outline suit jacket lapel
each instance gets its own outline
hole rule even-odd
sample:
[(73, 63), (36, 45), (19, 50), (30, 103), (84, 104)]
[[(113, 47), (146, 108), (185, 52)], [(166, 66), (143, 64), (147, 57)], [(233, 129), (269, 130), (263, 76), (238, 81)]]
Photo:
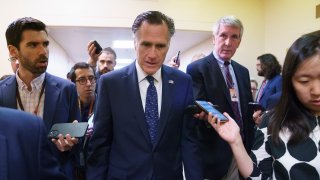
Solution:
[(162, 66), (162, 99), (161, 110), (159, 120), (158, 132), (157, 137), (156, 143), (154, 147), (155, 148), (159, 142), (159, 141), (164, 133), (165, 128), (168, 122), (169, 116), (171, 110), (173, 95), (173, 91), (175, 79), (172, 74), (168, 71), (170, 70), (168, 67), (164, 66)]
[(211, 56), (212, 56), (209, 60), (209, 62), (211, 65), (213, 67), (208, 70), (211, 77), (215, 77), (218, 79), (215, 81), (220, 82), (221, 82), (221, 86), (218, 88), (223, 88), (223, 91), (228, 102), (231, 107), (231, 99), (227, 97), (230, 97), (230, 93), (227, 87), (224, 77), (222, 73), (225, 73), (221, 71), (221, 68), (220, 68), (216, 58), (215, 58), (212, 53)]
[(14, 76), (10, 77), (9, 78), (5, 84), (1, 87), (3, 104), (6, 107), (10, 108), (17, 109), (16, 92), (17, 88), (17, 84), (16, 77), (13, 75)]
[(0, 135), (0, 153), (2, 157), (1, 159), (0, 157), (0, 178), (1, 180), (5, 180), (8, 179), (7, 173), (8, 173), (7, 165), (8, 161), (7, 156), (8, 156), (7, 151), (6, 149), (8, 148), (6, 142), (8, 139), (7, 140), (5, 136)]
[(243, 99), (244, 98), (246, 97), (245, 92), (246, 91), (242, 91), (246, 89), (244, 85), (245, 83), (240, 81), (245, 81), (245, 78), (243, 77), (243, 73), (241, 73), (241, 69), (240, 71), (239, 66), (234, 64), (234, 62), (231, 62), (233, 66), (232, 66), (236, 77), (238, 89), (239, 97), (239, 102), (241, 110), (242, 117), (245, 117), (245, 112), (247, 112), (247, 104), (244, 104), (244, 102), (248, 102)]
[(124, 75), (125, 81), (128, 87), (133, 88), (132, 93), (125, 93), (130, 104), (128, 107), (132, 108), (132, 111), (134, 115), (134, 118), (137, 122), (143, 134), (146, 139), (146, 141), (150, 143), (150, 146), (152, 146), (151, 141), (147, 127), (147, 125), (144, 114), (143, 106), (141, 100), (140, 92), (138, 83), (137, 70), (136, 72), (135, 62), (130, 65), (129, 65), (128, 69), (127, 74)]
[(45, 95), (44, 110), (43, 119), (46, 125), (46, 127), (51, 127), (53, 123), (54, 117), (54, 116), (56, 109), (58, 99), (60, 92), (60, 88), (59, 90), (58, 84), (51, 76), (50, 74), (46, 73), (46, 78), (45, 76), (46, 81), (45, 90)]

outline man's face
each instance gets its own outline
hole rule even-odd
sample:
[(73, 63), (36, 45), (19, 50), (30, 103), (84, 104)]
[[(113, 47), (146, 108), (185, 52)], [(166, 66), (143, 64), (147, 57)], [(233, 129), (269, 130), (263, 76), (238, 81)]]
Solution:
[(258, 59), (256, 64), (256, 68), (258, 76), (264, 76), (265, 72), (262, 67), (261, 64), (260, 60)]
[(22, 34), (22, 38), (20, 43), (19, 44), (20, 49), (18, 50), (17, 48), (17, 58), (19, 61), (19, 72), (28, 72), (36, 76), (37, 76), (45, 72), (47, 68), (48, 64), (49, 49), (48, 48), (49, 42), (47, 33), (44, 31), (25, 30)]
[(250, 82), (251, 86), (251, 90), (253, 98), (254, 99), (256, 95), (256, 93), (258, 89), (256, 88), (258, 88), (255, 82)]
[(214, 48), (216, 53), (222, 60), (227, 61), (225, 60), (230, 60), (235, 53), (240, 44), (241, 40), (240, 35), (240, 28), (233, 26), (221, 25), (218, 34), (213, 36), (213, 38)]
[[(96, 85), (96, 83), (94, 73), (92, 69), (90, 68), (80, 68), (75, 70), (76, 80), (76, 86), (79, 97), (80, 95), (80, 100), (86, 102), (90, 102), (94, 96)], [(85, 79), (85, 83), (83, 84), (82, 85), (81, 80), (84, 81)], [(90, 82), (90, 80), (91, 79), (94, 81)]]
[(114, 70), (114, 68), (116, 64), (115, 56), (112, 53), (108, 52), (102, 52), (100, 56), (98, 58), (98, 63), (99, 71), (101, 75), (109, 72)]
[(144, 21), (141, 26), (135, 35), (134, 41), (137, 59), (138, 63), (144, 72), (149, 75), (153, 75), (162, 65), (165, 59), (170, 43), (170, 37), (167, 25), (165, 24), (150, 24)]

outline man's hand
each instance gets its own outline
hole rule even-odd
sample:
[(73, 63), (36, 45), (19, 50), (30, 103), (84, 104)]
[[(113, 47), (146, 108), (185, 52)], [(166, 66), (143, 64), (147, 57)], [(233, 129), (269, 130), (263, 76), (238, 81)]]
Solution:
[(61, 152), (70, 151), (73, 147), (74, 145), (78, 143), (78, 138), (71, 137), (70, 134), (67, 134), (65, 139), (62, 134), (59, 134), (58, 137), (58, 139), (52, 139), (52, 141)]
[(101, 53), (97, 54), (95, 53), (96, 49), (95, 45), (94, 45), (93, 41), (91, 41), (88, 43), (87, 50), (89, 55), (88, 64), (94, 67), (96, 66), (98, 60), (98, 56), (99, 57)]
[[(78, 138), (73, 137), (72, 138), (70, 134), (66, 134), (66, 135), (65, 139), (62, 134), (59, 134), (58, 137), (58, 139), (51, 139), (51, 140), (61, 152), (70, 151), (73, 147), (74, 145), (78, 144)], [(78, 121), (76, 120), (74, 120), (73, 123), (78, 123)]]
[(259, 126), (262, 120), (261, 116), (262, 118), (262, 111), (260, 110), (256, 111), (255, 111), (253, 115), (253, 119), (256, 125)]

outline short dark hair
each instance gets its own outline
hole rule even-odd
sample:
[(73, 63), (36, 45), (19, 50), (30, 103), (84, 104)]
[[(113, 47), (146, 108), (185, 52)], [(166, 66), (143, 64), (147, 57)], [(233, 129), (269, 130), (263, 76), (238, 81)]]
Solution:
[(174, 35), (175, 31), (175, 28), (173, 19), (158, 11), (146, 11), (148, 12), (144, 12), (138, 15), (134, 21), (133, 25), (132, 26), (132, 31), (135, 35), (144, 21), (148, 22), (150, 24), (161, 24), (165, 23), (168, 27), (169, 35), (170, 33), (170, 38)]
[(260, 61), (261, 65), (261, 69), (264, 70), (265, 73), (264, 76), (266, 79), (271, 79), (275, 76), (280, 74), (281, 72), (281, 66), (278, 61), (276, 57), (272, 54), (267, 53), (259, 56), (256, 58)]
[(76, 81), (76, 76), (75, 71), (78, 69), (91, 69), (93, 72), (95, 77), (95, 73), (93, 69), (88, 63), (83, 62), (79, 62), (75, 64), (71, 69), (69, 73), (68, 72), (71, 81), (75, 83)]
[(7, 45), (12, 45), (19, 49), (19, 43), (21, 42), (22, 34), (25, 30), (45, 31), (47, 34), (46, 26), (44, 23), (38, 20), (31, 17), (24, 17), (16, 20), (9, 25), (6, 31), (6, 35)]
[(102, 52), (108, 52), (114, 55), (115, 59), (117, 58), (116, 52), (110, 47), (107, 47), (103, 49)]

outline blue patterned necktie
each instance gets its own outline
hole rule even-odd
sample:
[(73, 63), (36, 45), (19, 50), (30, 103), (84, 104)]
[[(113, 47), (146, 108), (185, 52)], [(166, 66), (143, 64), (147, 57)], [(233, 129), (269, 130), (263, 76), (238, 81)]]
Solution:
[(159, 122), (158, 105), (158, 98), (156, 88), (154, 84), (154, 78), (151, 76), (147, 76), (146, 78), (150, 84), (149, 85), (147, 91), (145, 109), (145, 116), (148, 127), (148, 129), (152, 144), (154, 145), (156, 140), (158, 123)]
[[(243, 124), (242, 120), (238, 106), (238, 101), (231, 101), (232, 109), (235, 116), (235, 120), (240, 128), (241, 135), (243, 132)], [(230, 62), (226, 61), (224, 62), (225, 68), (225, 73), (227, 84), (228, 89), (233, 89), (234, 87), (234, 85), (232, 77), (230, 73), (229, 68)]]

